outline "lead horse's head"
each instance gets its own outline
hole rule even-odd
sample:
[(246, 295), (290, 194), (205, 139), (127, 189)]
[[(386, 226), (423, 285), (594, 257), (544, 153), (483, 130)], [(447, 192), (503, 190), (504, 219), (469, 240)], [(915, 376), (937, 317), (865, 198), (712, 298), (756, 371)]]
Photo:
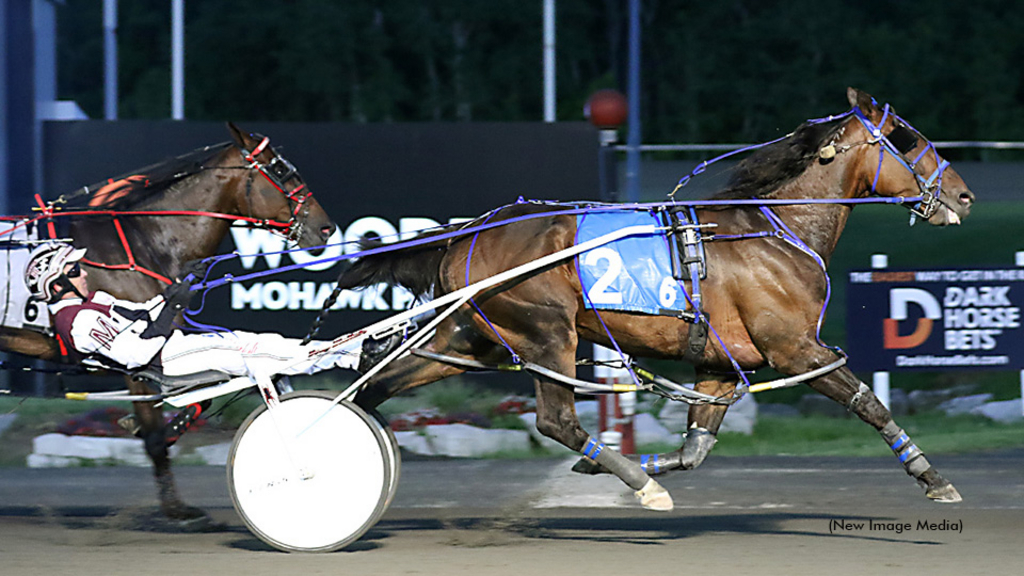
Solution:
[(265, 220), (265, 226), (303, 248), (323, 246), (337, 227), (314, 197), (295, 167), (269, 145), (269, 138), (244, 132), (232, 123), (228, 123), (228, 127), (244, 161), (249, 168), (244, 190), (238, 200), (239, 211), (244, 215)]
[(913, 214), (939, 226), (958, 224), (968, 216), (976, 197), (948, 162), (941, 157), (933, 144), (907, 122), (896, 114), (890, 104), (880, 105), (868, 93), (849, 87), (847, 93), (852, 115), (831, 151), (822, 150), (823, 159), (835, 153), (839, 139), (843, 140), (842, 150), (848, 150), (860, 144), (867, 144), (861, 152), (865, 168), (862, 172), (866, 180), (863, 187), (868, 193), (891, 197), (920, 197), (920, 200), (911, 204)]

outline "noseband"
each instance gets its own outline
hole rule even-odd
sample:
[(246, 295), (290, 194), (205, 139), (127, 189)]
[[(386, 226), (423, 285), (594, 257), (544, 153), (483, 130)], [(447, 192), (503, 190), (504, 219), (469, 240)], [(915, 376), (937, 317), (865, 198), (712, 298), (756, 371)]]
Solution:
[[(303, 232), (309, 209), (305, 204), (312, 196), (312, 192), (300, 193), (307, 188), (303, 182), (289, 192), (285, 186), (290, 180), (299, 178), (298, 172), (294, 165), (278, 153), (268, 163), (261, 163), (257, 158), (269, 145), (269, 137), (264, 137), (260, 143), (250, 152), (240, 147), (241, 153), (245, 161), (249, 163), (249, 174), (246, 184), (246, 197), (250, 198), (255, 171), (267, 179), (276, 189), (288, 199), (289, 205), (293, 207), (289, 221), (283, 225), (283, 230), (276, 227), (270, 227), (271, 231), (284, 237), (287, 241), (297, 243)], [(298, 216), (301, 210), (303, 216)]]

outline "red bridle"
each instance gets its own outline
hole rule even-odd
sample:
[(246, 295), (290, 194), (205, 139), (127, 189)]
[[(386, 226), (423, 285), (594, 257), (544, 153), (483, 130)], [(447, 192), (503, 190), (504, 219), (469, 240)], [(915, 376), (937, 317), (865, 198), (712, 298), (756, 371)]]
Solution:
[(250, 163), (249, 168), (256, 170), (294, 205), (291, 215), (283, 234), (287, 241), (296, 242), (301, 234), (304, 221), (297, 218), (308, 199), (312, 197), (312, 192), (307, 190), (304, 195), (299, 193), (307, 187), (304, 182), (289, 192), (286, 188), (287, 181), (298, 174), (294, 166), (284, 158), (275, 154), (271, 161), (265, 164), (258, 161), (257, 157), (269, 146), (269, 137), (264, 137), (251, 153), (241, 149), (243, 158)]

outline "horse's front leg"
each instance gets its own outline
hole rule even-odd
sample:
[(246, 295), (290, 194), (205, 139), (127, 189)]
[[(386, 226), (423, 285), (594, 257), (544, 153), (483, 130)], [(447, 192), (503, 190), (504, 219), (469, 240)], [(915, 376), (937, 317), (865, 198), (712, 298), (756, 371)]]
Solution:
[[(639, 463), (646, 472), (652, 476), (679, 469), (686, 470), (694, 469), (702, 463), (717, 441), (716, 436), (729, 406), (723, 405), (692, 405), (689, 410), (687, 430), (683, 446), (678, 450), (669, 453), (630, 455), (629, 459)], [(718, 397), (731, 395), (738, 381), (736, 377), (698, 371), (694, 391)], [(609, 473), (591, 460), (583, 458), (574, 465), (573, 471), (586, 474)]]
[[(156, 407), (154, 402), (133, 402), (139, 428), (138, 435), (143, 439), (146, 451), (153, 464), (154, 477), (157, 484), (161, 511), (167, 518), (175, 520), (194, 520), (207, 517), (202, 510), (185, 504), (178, 495), (171, 467), (162, 410)], [(144, 383), (137, 382), (130, 378), (126, 378), (131, 393), (140, 395), (153, 393)]]
[(951, 503), (959, 502), (963, 499), (953, 485), (939, 474), (902, 428), (895, 423), (890, 412), (876, 397), (870, 387), (858, 380), (848, 368), (844, 367), (808, 382), (810, 387), (844, 406), (878, 431), (897, 457), (907, 473), (918, 481), (926, 490), (927, 497), (938, 502)]

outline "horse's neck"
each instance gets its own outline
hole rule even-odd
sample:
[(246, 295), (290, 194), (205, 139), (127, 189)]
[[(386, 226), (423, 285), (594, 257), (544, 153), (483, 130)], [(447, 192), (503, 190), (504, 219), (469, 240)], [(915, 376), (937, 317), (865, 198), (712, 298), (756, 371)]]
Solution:
[[(230, 185), (220, 179), (215, 171), (204, 171), (180, 181), (158, 200), (156, 210), (179, 210), (187, 212), (203, 212), (221, 214), (239, 214), (238, 206), (234, 203)], [(231, 221), (224, 218), (171, 217), (163, 218), (158, 228), (168, 236), (173, 237), (173, 245), (163, 248), (169, 252), (168, 256), (178, 262), (199, 257), (213, 254), (226, 235)]]
[(206, 170), (183, 179), (158, 196), (138, 207), (139, 210), (169, 211), (180, 211), (186, 213), (181, 216), (174, 216), (140, 219), (134, 228), (135, 244), (146, 244), (152, 258), (161, 263), (176, 265), (188, 260), (213, 255), (229, 230), (230, 220), (216, 217), (195, 217), (187, 213), (238, 214), (237, 204), (234, 199), (234, 186), (214, 170)]
[[(778, 206), (772, 209), (800, 239), (828, 262), (843, 231), (852, 208), (849, 204), (826, 203), (822, 204)], [(834, 200), (852, 197), (853, 191), (858, 184), (851, 162), (855, 159), (851, 154), (827, 164), (814, 163), (799, 177), (781, 187), (771, 198), (784, 199), (804, 199), (808, 198)]]

